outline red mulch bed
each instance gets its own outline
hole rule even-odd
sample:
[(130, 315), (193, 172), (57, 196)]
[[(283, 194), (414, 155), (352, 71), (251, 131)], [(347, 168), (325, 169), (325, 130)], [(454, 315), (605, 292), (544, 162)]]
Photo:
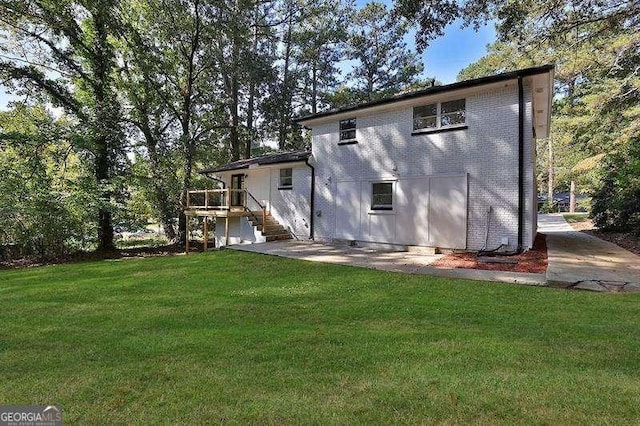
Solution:
[(543, 234), (537, 234), (534, 244), (534, 247), (530, 250), (520, 254), (501, 258), (511, 259), (517, 261), (517, 264), (495, 263), (480, 262), (476, 253), (455, 253), (446, 255), (434, 263), (429, 266), (454, 269), (460, 268), (467, 269), (496, 270), (503, 271), (533, 273), (545, 273), (547, 268), (547, 257), (546, 236)]

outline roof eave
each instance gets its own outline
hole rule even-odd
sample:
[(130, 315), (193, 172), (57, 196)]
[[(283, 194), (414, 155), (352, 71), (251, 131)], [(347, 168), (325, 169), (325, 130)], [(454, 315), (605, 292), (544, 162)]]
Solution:
[(441, 86), (436, 86), (426, 89), (366, 103), (344, 107), (302, 117), (293, 120), (299, 124), (306, 127), (309, 123), (318, 119), (351, 112), (360, 111), (382, 105), (395, 103), (421, 97), (457, 90), (506, 81), (516, 79), (520, 77), (527, 77), (539, 74), (549, 73), (553, 74), (556, 65), (550, 64), (529, 68), (495, 75), (483, 77), (476, 79), (463, 81)]

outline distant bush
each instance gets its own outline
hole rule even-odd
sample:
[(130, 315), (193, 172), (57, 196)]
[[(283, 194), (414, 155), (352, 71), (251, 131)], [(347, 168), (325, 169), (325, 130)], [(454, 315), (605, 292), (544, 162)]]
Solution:
[(595, 224), (600, 228), (607, 231), (619, 231), (640, 234), (640, 138), (633, 138), (627, 146), (619, 148), (616, 152), (605, 157), (600, 185), (593, 194), (592, 209), (591, 213)]
[(135, 239), (136, 238), (118, 240), (116, 243), (117, 248), (124, 249), (124, 248), (145, 247), (156, 247), (165, 245), (169, 243), (168, 239), (161, 237), (149, 237), (151, 238)]

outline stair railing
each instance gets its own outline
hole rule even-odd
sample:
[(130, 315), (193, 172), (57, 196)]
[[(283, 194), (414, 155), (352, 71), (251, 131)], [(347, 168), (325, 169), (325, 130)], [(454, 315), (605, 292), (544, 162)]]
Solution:
[[(264, 233), (266, 225), (266, 207), (261, 204), (249, 191), (245, 189), (246, 194), (259, 206), (262, 212), (262, 227), (261, 232), (263, 232)], [(259, 222), (258, 218), (257, 218), (252, 210), (247, 206), (248, 202), (245, 202), (245, 210), (249, 212), (254, 218), (257, 222)]]

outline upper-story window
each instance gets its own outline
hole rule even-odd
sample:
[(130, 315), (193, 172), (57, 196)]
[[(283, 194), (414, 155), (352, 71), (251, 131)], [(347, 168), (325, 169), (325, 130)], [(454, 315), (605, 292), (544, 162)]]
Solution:
[(340, 134), (339, 141), (350, 141), (356, 139), (356, 118), (348, 118), (350, 119), (340, 120)]
[(292, 172), (292, 168), (283, 168), (279, 170), (279, 189), (291, 189), (292, 187), (293, 177)]
[(460, 126), (466, 124), (466, 103), (465, 99), (460, 99), (414, 107), (413, 112), (413, 130), (424, 130)]

